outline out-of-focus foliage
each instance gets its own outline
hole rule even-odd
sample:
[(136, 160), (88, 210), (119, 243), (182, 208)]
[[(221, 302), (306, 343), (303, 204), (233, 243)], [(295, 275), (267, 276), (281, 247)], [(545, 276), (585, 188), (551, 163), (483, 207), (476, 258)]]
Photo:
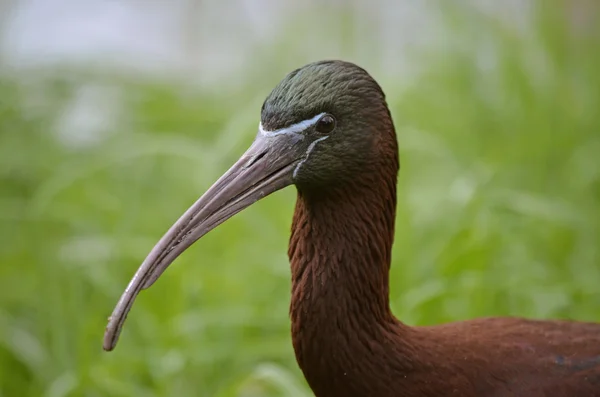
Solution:
[[(107, 316), (141, 260), (170, 224), (228, 167), (252, 140), (262, 99), (270, 87), (249, 86), (234, 97), (204, 93), (174, 85), (70, 70), (26, 74), (0, 74), (0, 382), (0, 396), (219, 396), (310, 396), (295, 362), (289, 335), (289, 273), (286, 248), (294, 196), (292, 187), (265, 199), (210, 233), (177, 261), (151, 290), (140, 294), (115, 353), (102, 353), (101, 340)], [(560, 317), (600, 321), (600, 53), (599, 24), (578, 30), (559, 9), (539, 7), (526, 34), (518, 33), (487, 16), (449, 9), (449, 50), (419, 57), (422, 75), (402, 91), (394, 89), (392, 75), (383, 79), (399, 136), (402, 163), (392, 281), (392, 306), (397, 316), (410, 324), (428, 324), (492, 315), (519, 315), (543, 318)], [(100, 133), (80, 131), (72, 107), (88, 98), (100, 116)]]

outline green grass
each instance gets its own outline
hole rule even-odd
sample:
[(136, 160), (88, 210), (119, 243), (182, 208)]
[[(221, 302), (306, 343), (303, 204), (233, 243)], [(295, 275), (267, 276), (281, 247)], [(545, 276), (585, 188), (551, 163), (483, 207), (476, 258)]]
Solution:
[[(35, 77), (3, 74), (0, 84), (0, 396), (218, 396), (310, 396), (295, 362), (289, 335), (288, 307), (290, 282), (286, 250), (295, 193), (291, 188), (268, 197), (207, 235), (173, 265), (153, 288), (141, 294), (133, 309), (117, 349), (109, 354), (100, 350), (106, 318), (138, 265), (165, 230), (242, 152), (253, 139), (262, 98), (288, 69), (283, 67), (240, 89), (238, 95), (208, 94), (170, 84), (62, 69)], [(599, 321), (600, 293), (600, 63), (598, 35), (573, 38), (563, 19), (542, 9), (525, 38), (481, 15), (453, 14), (452, 44), (446, 51), (414, 57), (421, 66), (421, 77), (400, 89), (393, 76), (382, 76), (396, 123), (401, 149), (397, 229), (392, 276), (392, 303), (395, 315), (410, 324), (429, 324), (493, 315), (517, 315), (543, 318), (560, 317)], [(99, 143), (76, 150), (62, 144), (52, 133), (66, 106), (83, 82), (111, 87), (119, 93), (121, 113)], [(498, 61), (496, 67), (481, 71), (474, 48), (483, 46)]]

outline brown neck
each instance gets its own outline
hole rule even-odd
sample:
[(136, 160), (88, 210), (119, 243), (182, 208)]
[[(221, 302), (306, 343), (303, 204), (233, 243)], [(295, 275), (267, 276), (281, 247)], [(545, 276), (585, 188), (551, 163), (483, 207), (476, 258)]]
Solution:
[[(332, 309), (342, 310), (344, 305), (350, 305), (348, 315), (353, 315), (370, 322), (385, 322), (390, 318), (388, 285), (391, 249), (394, 231), (395, 197), (381, 197), (381, 193), (366, 189), (358, 194), (349, 192), (319, 197), (308, 197), (299, 192), (292, 228), (289, 251), (292, 273), (292, 295), (291, 312), (292, 320), (321, 320), (313, 317), (303, 318), (303, 311), (309, 309), (312, 313), (330, 318)], [(324, 313), (316, 312), (323, 309)]]
[[(297, 360), (315, 394), (331, 396), (343, 395), (364, 386), (368, 377), (377, 377), (391, 366), (409, 372), (411, 364), (411, 346), (406, 340), (411, 329), (396, 321), (389, 308), (389, 292), (388, 281), (395, 222), (397, 162), (384, 179), (370, 182), (360, 181), (344, 188), (340, 187), (320, 194), (304, 194), (299, 191), (293, 223), (289, 251), (292, 273), (292, 299), (290, 311), (292, 322), (292, 337)], [(363, 382), (354, 384), (352, 378)]]

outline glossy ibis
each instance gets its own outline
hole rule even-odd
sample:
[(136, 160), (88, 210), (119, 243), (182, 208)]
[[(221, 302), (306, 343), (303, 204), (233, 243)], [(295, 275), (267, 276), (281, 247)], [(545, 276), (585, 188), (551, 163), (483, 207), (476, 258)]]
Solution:
[(411, 327), (397, 320), (389, 309), (388, 283), (396, 208), (396, 187), (399, 159), (395, 130), (382, 89), (366, 71), (351, 63), (340, 61), (323, 61), (307, 65), (288, 74), (274, 89), (263, 104), (257, 136), (250, 148), (170, 229), (148, 255), (121, 298), (110, 319), (105, 335), (104, 349), (114, 349), (123, 323), (139, 291), (152, 285), (172, 261), (198, 239), (238, 212), (271, 193), (292, 184), (298, 189), (288, 253), (291, 265), (292, 281), (291, 316), (293, 345), (298, 363), (316, 397), (485, 396), (566, 396), (579, 397), (600, 396), (600, 324), (564, 321), (542, 321), (517, 318), (487, 318), (426, 327)]

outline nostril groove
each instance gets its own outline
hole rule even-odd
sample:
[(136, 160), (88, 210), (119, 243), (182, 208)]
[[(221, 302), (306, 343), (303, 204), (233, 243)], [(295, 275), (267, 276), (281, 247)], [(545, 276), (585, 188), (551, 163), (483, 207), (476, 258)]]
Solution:
[(256, 155), (252, 158), (250, 160), (246, 165), (245, 168), (247, 168), (251, 166), (261, 159), (267, 154), (268, 150), (265, 151), (260, 153)]

